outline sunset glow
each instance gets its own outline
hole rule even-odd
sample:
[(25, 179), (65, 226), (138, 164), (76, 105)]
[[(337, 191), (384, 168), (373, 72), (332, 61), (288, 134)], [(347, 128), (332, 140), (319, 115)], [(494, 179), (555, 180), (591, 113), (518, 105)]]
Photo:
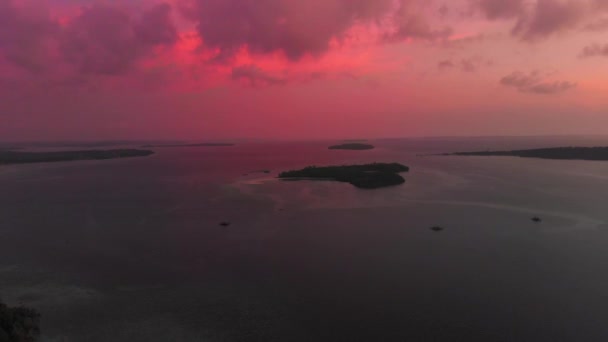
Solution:
[(304, 0), (178, 0), (164, 1), (142, 0), (115, 1), (97, 0), (0, 0), (0, 135), (7, 140), (82, 139), (204, 139), (267, 138), (271, 139), (389, 137), (455, 135), (604, 134), (608, 121), (608, 0)]

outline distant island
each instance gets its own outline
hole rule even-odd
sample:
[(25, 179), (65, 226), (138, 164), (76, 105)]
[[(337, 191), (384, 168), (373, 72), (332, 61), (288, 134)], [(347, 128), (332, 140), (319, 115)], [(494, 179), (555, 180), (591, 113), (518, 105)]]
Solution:
[(358, 188), (367, 189), (372, 189), (403, 184), (405, 180), (399, 173), (410, 171), (408, 167), (397, 163), (372, 163), (374, 164), (336, 166), (322, 167), (310, 166), (300, 170), (295, 170), (283, 172), (279, 174), (278, 178), (286, 180), (330, 180), (349, 183)]
[(186, 147), (226, 147), (233, 146), (236, 144), (228, 143), (197, 143), (193, 144), (177, 144), (155, 145), (147, 145), (141, 146), (144, 148), (165, 148)]
[(556, 148), (549, 148), (505, 151), (491, 151), (469, 152), (462, 152), (443, 154), (445, 155), (468, 156), (514, 156), (526, 158), (556, 159), (559, 160), (590, 160), (601, 161), (608, 160), (608, 147), (558, 147)]
[(348, 144), (343, 144), (331, 146), (328, 148), (331, 150), (370, 150), (376, 148), (372, 145), (359, 143), (346, 143)]
[(126, 149), (117, 149), (113, 150), (92, 150), (70, 151), (38, 152), (4, 151), (0, 151), (0, 164), (18, 164), (31, 163), (54, 162), (86, 160), (101, 160), (121, 158), (142, 157), (151, 155), (155, 152), (148, 150)]

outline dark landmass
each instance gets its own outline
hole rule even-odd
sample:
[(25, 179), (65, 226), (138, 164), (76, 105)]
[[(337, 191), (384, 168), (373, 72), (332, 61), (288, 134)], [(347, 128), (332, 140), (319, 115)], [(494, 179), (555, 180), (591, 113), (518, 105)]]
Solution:
[(435, 232), (440, 232), (444, 230), (444, 228), (439, 226), (433, 226), (435, 227), (431, 227), (430, 229)]
[(19, 150), (23, 149), (22, 147), (10, 146), (0, 146), (0, 152), (4, 151), (8, 151)]
[[(101, 141), (56, 141), (48, 142), (40, 141), (8, 142), (2, 144), (11, 146), (16, 146), (24, 148), (72, 148), (76, 149), (80, 148), (101, 149), (113, 146), (119, 146), (123, 147), (128, 146), (138, 146), (152, 144), (176, 144), (183, 143), (183, 141), (175, 140), (105, 140)], [(8, 148), (0, 147), (3, 149), (11, 149), (13, 148)]]
[(357, 143), (348, 143), (346, 144), (337, 145), (331, 146), (328, 148), (331, 150), (370, 150), (375, 148), (373, 145)]
[(4, 151), (0, 151), (0, 164), (17, 164), (30, 163), (55, 162), (85, 160), (100, 160), (120, 158), (139, 157), (148, 156), (153, 154), (153, 151), (132, 149), (117, 149), (115, 150), (93, 150), (71, 151), (39, 152), (26, 152)]
[(372, 189), (403, 184), (406, 180), (398, 173), (408, 172), (409, 168), (403, 165), (396, 163), (374, 163), (372, 164), (359, 165), (320, 167), (312, 166), (299, 170), (288, 171), (280, 173), (279, 178), (286, 180), (330, 180), (349, 183), (359, 188), (368, 189)]
[(39, 325), (40, 323), (40, 314), (33, 309), (22, 307), (9, 307), (0, 301), (0, 341), (5, 342), (31, 342), (36, 341), (40, 333)]
[(186, 147), (226, 147), (233, 146), (236, 144), (226, 143), (197, 143), (193, 144), (178, 144), (156, 145), (147, 145), (141, 146), (144, 148), (165, 148)]
[(526, 158), (556, 159), (559, 160), (595, 160), (599, 161), (604, 160), (608, 160), (608, 147), (560, 147), (556, 148), (550, 148), (506, 151), (493, 151), (471, 152), (463, 152), (444, 154), (445, 155), (470, 156), (514, 156)]
[(243, 176), (248, 176), (254, 174), (258, 174), (262, 173), (265, 174), (269, 174), (273, 172), (270, 170), (259, 170), (257, 171), (252, 171), (248, 173), (243, 174)]
[(223, 227), (227, 227), (231, 225), (231, 223), (229, 222), (221, 222), (219, 225)]
[(538, 223), (542, 222), (542, 219), (538, 217), (533, 217), (531, 220), (534, 222)]

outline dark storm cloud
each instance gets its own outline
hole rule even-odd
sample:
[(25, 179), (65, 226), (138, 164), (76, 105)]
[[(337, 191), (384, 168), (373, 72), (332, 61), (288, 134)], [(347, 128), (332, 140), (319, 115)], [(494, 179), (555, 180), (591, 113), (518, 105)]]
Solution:
[(0, 55), (4, 56), (8, 61), (16, 65), (32, 72), (40, 72), (45, 70), (48, 66), (48, 62), (46, 56), (46, 46), (48, 42), (59, 30), (59, 26), (50, 17), (48, 13), (44, 8), (24, 7), (17, 6), (16, 2), (4, 0), (0, 0)]
[(0, 54), (12, 64), (34, 73), (42, 72), (50, 68), (58, 69), (60, 65), (65, 65), (85, 74), (96, 74), (117, 75), (129, 71), (137, 61), (151, 53), (155, 46), (170, 45), (176, 42), (178, 34), (170, 18), (171, 7), (164, 2), (143, 10), (141, 13), (132, 13), (122, 7), (103, 5), (93, 5), (85, 8), (75, 17), (68, 19), (65, 25), (60, 25), (56, 19), (52, 19), (43, 7), (28, 7), (15, 1), (0, 0)]
[(102, 5), (95, 5), (84, 10), (79, 17), (70, 22), (61, 38), (61, 49), (67, 61), (74, 65), (83, 73), (114, 75), (122, 74), (130, 70), (137, 60), (149, 53), (153, 47), (161, 45), (171, 45), (177, 41), (177, 32), (169, 17), (170, 9), (169, 4), (160, 4), (143, 12), (141, 18), (135, 19), (129, 12), (117, 7)]
[(357, 21), (366, 21), (377, 19), (389, 8), (391, 1), (385, 0), (364, 1), (360, 0), (315, 0), (305, 1), (279, 0), (192, 0), (183, 10), (185, 16), (197, 22), (197, 30), (207, 47), (219, 49), (222, 57), (229, 57), (235, 54), (241, 47), (245, 46), (254, 53), (269, 53), (281, 50), (291, 59), (296, 60), (307, 54), (318, 55), (328, 50), (331, 38), (340, 37)]
[(177, 30), (171, 20), (170, 14), (172, 9), (170, 5), (166, 3), (161, 3), (143, 12), (142, 16), (139, 22), (135, 24), (134, 29), (137, 37), (138, 37), (142, 44), (149, 45), (162, 45), (160, 44), (170, 45), (174, 44), (178, 38)]
[(283, 0), (190, 0), (183, 3), (182, 10), (183, 14), (196, 23), (198, 32), (205, 46), (219, 51), (218, 59), (225, 59), (233, 56), (243, 47), (256, 54), (263, 54), (281, 51), (291, 60), (298, 60), (307, 55), (318, 56), (328, 51), (332, 40), (345, 38), (349, 29), (358, 24), (384, 24), (389, 21), (390, 31), (383, 36), (384, 40), (400, 40), (409, 38), (432, 39), (445, 36), (450, 33), (444, 29), (434, 30), (421, 13), (411, 13), (410, 5), (419, 0), (402, 0), (397, 3), (392, 0), (309, 0), (305, 1)]

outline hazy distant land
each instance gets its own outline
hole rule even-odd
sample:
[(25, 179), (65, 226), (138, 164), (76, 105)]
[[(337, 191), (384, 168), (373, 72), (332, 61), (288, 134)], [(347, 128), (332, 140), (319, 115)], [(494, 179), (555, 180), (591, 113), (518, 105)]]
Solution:
[(175, 144), (147, 145), (141, 146), (144, 148), (165, 148), (186, 147), (224, 147), (235, 146), (235, 144), (229, 143), (195, 143), (193, 144)]
[(559, 159), (557, 160), (608, 160), (608, 147), (559, 147), (555, 148), (532, 149), (524, 150), (500, 151), (461, 152), (444, 154), (445, 155), (470, 156), (514, 156), (526, 158)]
[(283, 172), (279, 174), (279, 179), (292, 180), (331, 180), (349, 183), (359, 188), (368, 189), (372, 189), (403, 184), (406, 180), (398, 173), (409, 172), (409, 167), (395, 163), (372, 163), (374, 164), (356, 165), (350, 165), (323, 167), (310, 166), (300, 170), (295, 170)]
[(359, 143), (346, 143), (348, 144), (343, 144), (331, 146), (328, 148), (331, 150), (370, 150), (376, 148), (372, 145)]
[(138, 157), (149, 156), (155, 152), (148, 150), (126, 149), (115, 149), (113, 150), (92, 150), (70, 151), (35, 152), (0, 151), (0, 164), (16, 164), (31, 163), (54, 162), (85, 160), (100, 160), (122, 158)]
[(0, 146), (0, 152), (7, 151), (11, 151), (18, 150), (22, 149), (22, 147), (12, 146)]

